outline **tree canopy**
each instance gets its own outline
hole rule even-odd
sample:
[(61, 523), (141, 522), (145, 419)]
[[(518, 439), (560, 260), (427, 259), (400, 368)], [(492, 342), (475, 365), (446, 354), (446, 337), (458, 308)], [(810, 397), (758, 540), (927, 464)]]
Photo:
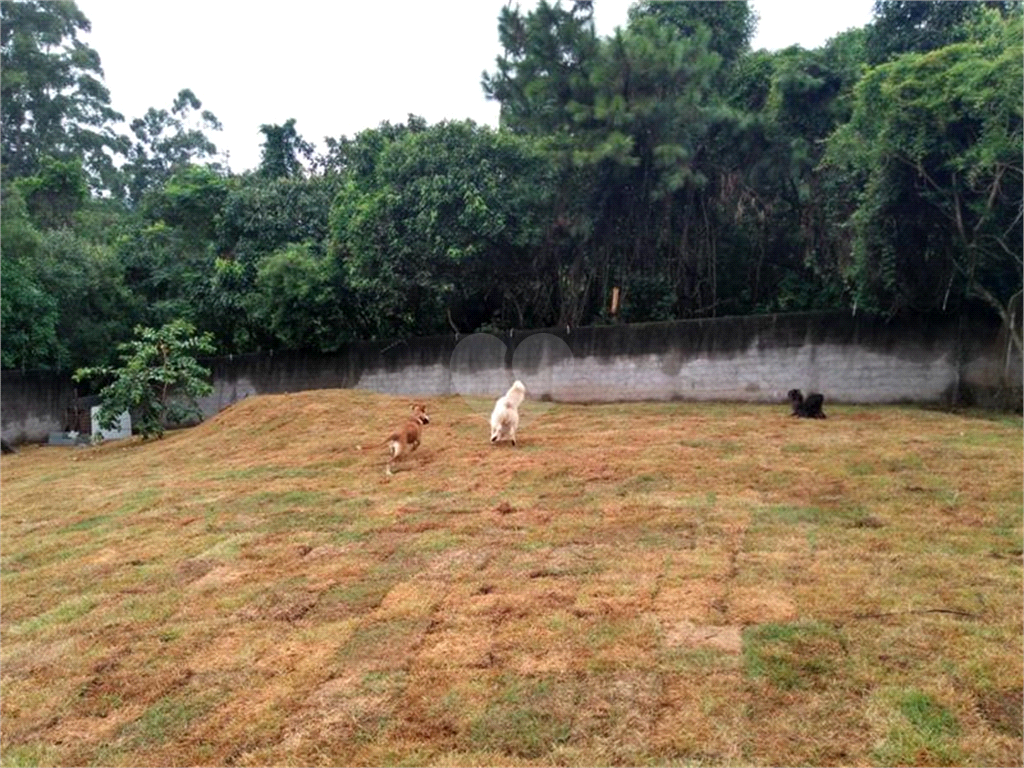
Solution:
[(820, 309), (880, 313), (988, 312), (1001, 317), (1019, 336), (1022, 271), (1022, 22), (1020, 2), (877, 2), (871, 24), (843, 32), (816, 49), (751, 50), (758, 17), (746, 2), (635, 3), (625, 26), (602, 38), (595, 31), (592, 2), (540, 0), (530, 11), (509, 4), (494, 22), (501, 53), (481, 78), (482, 94), (501, 105), (497, 129), (455, 119), (432, 124), (415, 114), (346, 136), (324, 137), (323, 152), (301, 135), (296, 119), (261, 125), (261, 162), (253, 171), (233, 172), (214, 142), (222, 124), (189, 87), (124, 124), (104, 84), (99, 54), (78, 38), (91, 24), (72, 0), (3, 0), (0, 4), (2, 156), (2, 366), (58, 369), (110, 365), (136, 326), (158, 328), (186, 322), (224, 354), (268, 350), (330, 350), (355, 339)]
[(1024, 275), (1021, 268), (1021, 223), (1022, 197), (1021, 138), (1024, 127), (1020, 90), (1024, 77), (1022, 31), (1019, 22), (997, 26), (992, 36), (901, 56), (868, 72), (856, 87), (852, 119), (830, 137), (828, 164), (863, 179), (863, 189), (848, 220), (853, 232), (853, 248), (847, 272), (861, 304), (890, 311), (906, 307), (921, 310), (944, 309), (976, 297), (1005, 317), (1009, 300), (1019, 292)]
[(6, 0), (0, 4), (0, 124), (0, 158), (5, 176), (12, 178), (36, 174), (46, 155), (61, 160), (82, 159), (93, 183), (98, 188), (110, 184), (115, 174), (111, 153), (123, 152), (126, 145), (124, 137), (117, 135), (112, 124), (123, 119), (110, 105), (110, 94), (102, 82), (103, 74), (98, 53), (78, 38), (79, 33), (90, 31), (90, 22), (71, 0)]

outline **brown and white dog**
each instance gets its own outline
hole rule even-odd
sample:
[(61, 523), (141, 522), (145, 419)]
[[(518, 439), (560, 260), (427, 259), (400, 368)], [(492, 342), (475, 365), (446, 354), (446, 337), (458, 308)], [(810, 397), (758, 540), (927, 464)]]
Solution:
[(526, 390), (521, 381), (516, 380), (506, 394), (497, 400), (490, 418), (491, 431), (490, 442), (495, 443), (508, 437), (514, 447), (516, 443), (516, 432), (519, 421), (518, 406), (524, 401)]
[(415, 403), (411, 405), (412, 414), (404, 425), (396, 430), (384, 441), (389, 447), (391, 455), (386, 467), (386, 475), (393, 475), (392, 468), (395, 461), (415, 450), (419, 446), (423, 425), (429, 424), (430, 420), (426, 412), (426, 405), (419, 403)]

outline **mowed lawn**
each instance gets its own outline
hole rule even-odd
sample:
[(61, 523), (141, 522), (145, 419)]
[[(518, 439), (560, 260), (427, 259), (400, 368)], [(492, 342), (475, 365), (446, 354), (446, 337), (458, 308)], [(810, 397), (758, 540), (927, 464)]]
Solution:
[(519, 447), (489, 445), (485, 403), (455, 397), (426, 400), (433, 418), (420, 448), (394, 477), (384, 477), (385, 437), (405, 416), (410, 401), (357, 391), (329, 390), (251, 398), (193, 429), (92, 448), (29, 447), (0, 461), (0, 755), (3, 765), (1020, 765), (1022, 760), (1022, 425), (1020, 416), (826, 404), (825, 421), (791, 419), (787, 406), (680, 403), (584, 405), (524, 404)]

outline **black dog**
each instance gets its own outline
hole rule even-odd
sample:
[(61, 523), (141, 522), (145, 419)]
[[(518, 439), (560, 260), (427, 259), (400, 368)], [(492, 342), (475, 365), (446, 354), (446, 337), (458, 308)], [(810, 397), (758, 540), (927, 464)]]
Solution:
[(788, 392), (788, 397), (791, 402), (792, 408), (792, 416), (807, 418), (818, 418), (822, 419), (827, 418), (822, 409), (824, 399), (823, 395), (816, 393), (809, 394), (806, 400), (799, 389), (793, 389)]

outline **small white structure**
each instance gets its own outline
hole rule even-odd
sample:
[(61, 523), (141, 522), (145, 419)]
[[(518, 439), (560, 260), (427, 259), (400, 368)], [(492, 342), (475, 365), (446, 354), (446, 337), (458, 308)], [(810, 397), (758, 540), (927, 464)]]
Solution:
[(130, 413), (126, 411), (122, 413), (112, 429), (102, 429), (98, 422), (98, 416), (101, 406), (93, 406), (90, 411), (91, 415), (91, 424), (93, 439), (99, 436), (104, 440), (113, 440), (131, 437), (132, 433)]

